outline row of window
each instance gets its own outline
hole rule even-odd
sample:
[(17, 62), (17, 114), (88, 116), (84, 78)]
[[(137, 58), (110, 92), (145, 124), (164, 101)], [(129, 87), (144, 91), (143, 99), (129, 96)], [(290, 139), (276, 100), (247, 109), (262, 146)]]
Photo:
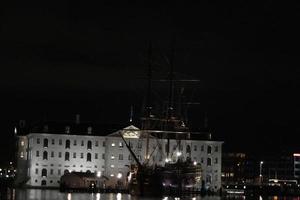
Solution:
[[(65, 161), (70, 161), (70, 156), (71, 156), (70, 152), (65, 152), (64, 157)], [(43, 151), (42, 158), (43, 156), (43, 160), (48, 160), (48, 153), (47, 151)], [(86, 156), (86, 161), (92, 161), (92, 155), (91, 153), (87, 153)], [(75, 152), (73, 152), (72, 156), (73, 158), (77, 158), (77, 153)], [(50, 155), (52, 159), (53, 158), (55, 157), (55, 153), (52, 151)], [(62, 152), (58, 152), (58, 158), (61, 158), (62, 156)], [(95, 153), (94, 155), (94, 159), (98, 159), (98, 153)], [(36, 151), (36, 157), (39, 157), (40, 156), (40, 152), (38, 151)], [(84, 159), (84, 153), (80, 153), (80, 158), (83, 159)], [(102, 159), (106, 158), (105, 157), (105, 154), (102, 154)]]
[[(65, 142), (65, 147), (66, 149), (70, 149), (71, 145), (71, 142), (68, 138)], [(43, 138), (43, 147), (46, 148), (49, 146), (49, 141), (46, 137), (44, 140)], [(88, 140), (90, 141), (87, 141), (87, 149), (92, 149), (92, 141)], [(55, 139), (51, 139), (51, 145), (55, 145)], [(59, 139), (58, 142), (59, 145), (62, 145), (63, 143), (62, 139)], [(77, 146), (77, 140), (74, 140), (73, 142), (73, 146)], [(99, 141), (95, 141), (95, 147), (98, 147), (99, 145)], [(40, 138), (37, 138), (36, 143), (39, 144), (41, 143)], [(83, 140), (81, 140), (81, 146), (84, 146), (85, 145), (85, 141)], [(105, 140), (103, 143), (104, 147), (105, 145)]]
[[(43, 168), (41, 171), (41, 175), (42, 177), (46, 177), (48, 176), (48, 172), (47, 169)], [(57, 175), (62, 175), (62, 170), (60, 169), (57, 170)], [(55, 175), (54, 173), (54, 169), (50, 169), (50, 170), (49, 174), (51, 175)], [(63, 174), (66, 174), (71, 172), (67, 169), (66, 168), (63, 172)], [(35, 174), (38, 175), (39, 173), (39, 168), (35, 168)], [(91, 171), (89, 170), (87, 170), (86, 173), (91, 173)], [(97, 171), (94, 172), (97, 173)]]

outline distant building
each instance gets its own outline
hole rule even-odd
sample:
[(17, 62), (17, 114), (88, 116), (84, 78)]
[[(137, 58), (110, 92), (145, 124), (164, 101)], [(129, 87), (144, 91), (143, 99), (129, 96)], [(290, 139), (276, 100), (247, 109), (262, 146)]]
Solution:
[[(30, 132), (26, 134), (18, 136), (17, 147), (17, 175), (16, 184), (32, 187), (59, 187), (61, 175), (72, 172), (90, 172), (105, 178), (103, 184), (106, 187), (122, 187), (126, 185), (126, 180), (130, 165), (135, 163), (133, 159), (120, 136), (121, 133), (142, 163), (145, 159), (146, 151), (146, 139), (136, 126), (130, 126), (123, 128), (108, 129), (104, 132), (99, 128), (79, 122), (74, 124), (70, 123), (64, 126), (60, 125), (57, 129), (52, 128), (51, 123), (38, 128), (32, 128)], [(197, 140), (192, 138), (188, 140), (182, 140), (170, 139), (169, 144), (172, 159), (176, 160), (179, 155), (183, 160), (189, 157), (194, 161), (201, 164), (202, 168), (202, 180), (206, 188), (215, 191), (219, 190), (221, 186), (221, 168), (222, 142), (209, 140)], [(163, 165), (166, 161), (166, 148), (167, 140), (154, 137), (150, 137), (149, 142), (149, 149), (151, 153), (150, 164)]]

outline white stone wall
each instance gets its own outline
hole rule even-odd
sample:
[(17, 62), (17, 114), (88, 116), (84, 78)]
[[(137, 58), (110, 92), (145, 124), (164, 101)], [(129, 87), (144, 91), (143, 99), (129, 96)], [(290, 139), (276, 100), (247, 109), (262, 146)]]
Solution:
[[(59, 187), (60, 176), (63, 175), (65, 170), (72, 171), (83, 171), (99, 172), (107, 177), (106, 186), (110, 186), (115, 187), (119, 180), (124, 186), (130, 164), (134, 164), (135, 162), (125, 145), (121, 137), (115, 136), (105, 136), (78, 135), (58, 134), (32, 133), (27, 136), (29, 142), (28, 147), (28, 169), (22, 169), (22, 172), (27, 172), (27, 176), (31, 178), (26, 182), (30, 186), (41, 186), (43, 180), (47, 187)], [(169, 157), (175, 160), (177, 159), (177, 152), (182, 152), (181, 158), (186, 159), (189, 155), (192, 160), (202, 165), (202, 178), (207, 189), (216, 190), (220, 189), (221, 185), (221, 164), (222, 142), (215, 141), (181, 140), (179, 148), (178, 140), (170, 140), (169, 150)], [(149, 152), (152, 156), (150, 158), (149, 164), (153, 164), (164, 165), (167, 157), (166, 148), (167, 140), (151, 138), (149, 141)], [(126, 140), (141, 162), (144, 162), (146, 154), (146, 138), (138, 139), (132, 138)], [(42, 169), (47, 169), (47, 176), (42, 176)], [(44, 139), (48, 139), (48, 147), (44, 147)], [(69, 160), (65, 160), (65, 153), (69, 151)], [(70, 140), (70, 147), (66, 149), (66, 141)], [(87, 153), (91, 154), (91, 161), (87, 161)], [(43, 155), (47, 151), (48, 158), (44, 160)], [(88, 141), (92, 142), (91, 149), (88, 149)], [(188, 146), (190, 147), (190, 153), (187, 152)], [(76, 158), (72, 157), (75, 152)], [(23, 147), (22, 151), (26, 152)], [(22, 140), (27, 140), (22, 137)], [(209, 147), (212, 150), (209, 152)], [(58, 156), (61, 152), (61, 157)], [(97, 158), (94, 157), (97, 153)], [(52, 142), (54, 139), (54, 145)], [(83, 153), (83, 159), (81, 156)]]

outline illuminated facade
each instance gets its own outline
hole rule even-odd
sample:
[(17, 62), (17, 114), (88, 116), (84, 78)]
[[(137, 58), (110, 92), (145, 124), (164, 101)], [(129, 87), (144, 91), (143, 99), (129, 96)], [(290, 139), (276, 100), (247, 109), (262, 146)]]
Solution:
[[(131, 126), (128, 127), (114, 132), (106, 136), (98, 136), (89, 131), (84, 134), (71, 134), (70, 128), (66, 128), (64, 134), (42, 133), (30, 133), (25, 136), (18, 136), (18, 176), (16, 180), (17, 184), (24, 184), (30, 187), (58, 187), (61, 176), (65, 173), (73, 171), (80, 172), (91, 172), (105, 177), (104, 187), (124, 187), (126, 184), (126, 178), (129, 171), (129, 166), (135, 163), (120, 135), (120, 132), (137, 156), (141, 163), (145, 161), (147, 138), (142, 135), (138, 128)], [(222, 142), (218, 141), (204, 140), (181, 140), (178, 146), (178, 140), (170, 139), (169, 144), (170, 153), (169, 160), (174, 161), (179, 158), (185, 160), (188, 156), (195, 162), (200, 163), (202, 168), (202, 181), (208, 189), (216, 191), (221, 188), (221, 166)], [(160, 139), (153, 137), (149, 137), (149, 151), (150, 155), (149, 164), (165, 165), (167, 156), (166, 149), (167, 139)]]

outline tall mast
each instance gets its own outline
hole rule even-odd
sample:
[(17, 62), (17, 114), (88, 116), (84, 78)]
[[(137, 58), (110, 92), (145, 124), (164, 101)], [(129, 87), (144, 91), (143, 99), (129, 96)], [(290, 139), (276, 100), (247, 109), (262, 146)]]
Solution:
[(172, 43), (171, 49), (170, 64), (169, 82), (169, 94), (168, 105), (168, 109), (167, 113), (168, 113), (167, 119), (169, 119), (173, 116), (174, 102), (174, 47), (175, 39)]

